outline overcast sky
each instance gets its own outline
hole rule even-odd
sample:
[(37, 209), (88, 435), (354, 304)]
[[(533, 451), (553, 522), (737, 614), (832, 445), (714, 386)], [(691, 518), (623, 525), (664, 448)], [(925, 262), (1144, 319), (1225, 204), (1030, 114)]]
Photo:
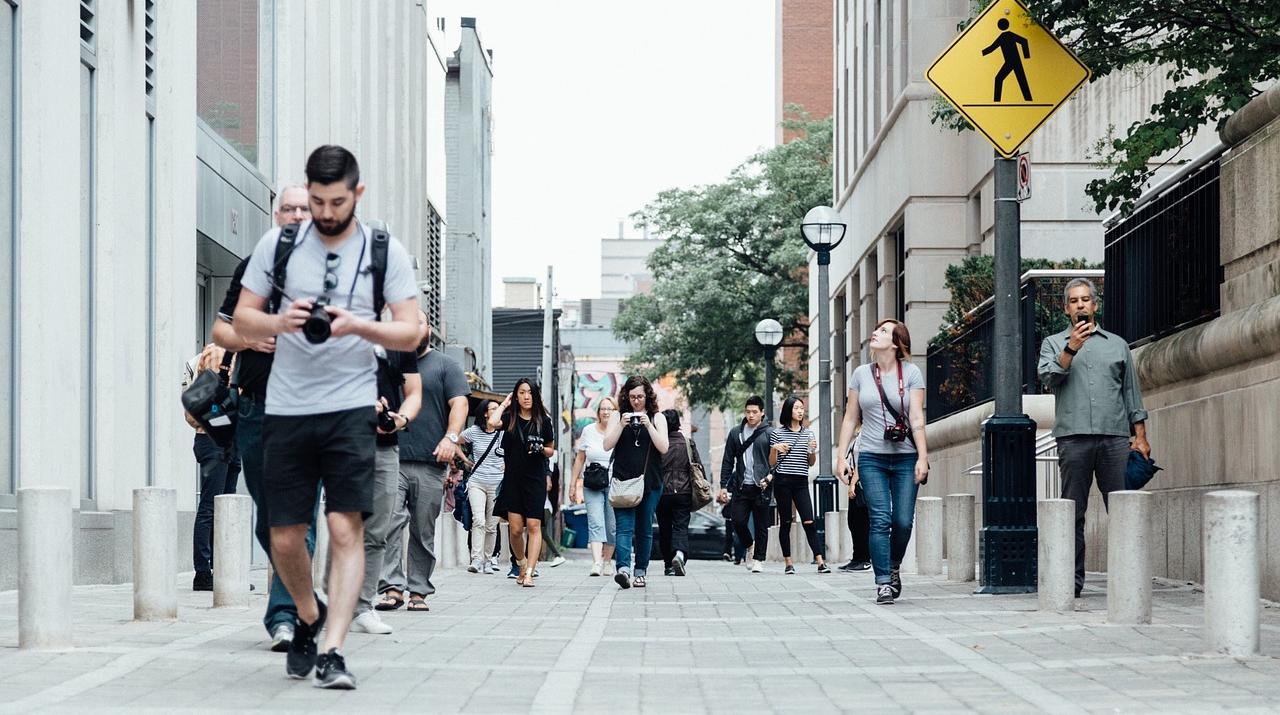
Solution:
[[(547, 264), (554, 266), (557, 300), (596, 297), (600, 291), (600, 238), (617, 236), (618, 224), (664, 189), (717, 181), (754, 152), (774, 143), (774, 0), (438, 0), (428, 5), (430, 15), (448, 17), (450, 42), (457, 38), (458, 17), (475, 16), (484, 47), (494, 50), (494, 300), (501, 303), (503, 276), (532, 276), (544, 281)], [(627, 222), (628, 237), (640, 235)]]

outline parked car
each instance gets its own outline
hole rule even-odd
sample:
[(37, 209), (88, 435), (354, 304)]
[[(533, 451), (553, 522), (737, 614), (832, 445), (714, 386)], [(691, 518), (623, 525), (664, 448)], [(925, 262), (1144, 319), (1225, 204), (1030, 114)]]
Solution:
[[(689, 529), (689, 552), (685, 554), (687, 559), (718, 560), (723, 559), (723, 549), (727, 526), (725, 519), (720, 515), (704, 509), (691, 514)], [(653, 543), (650, 560), (661, 561), (662, 557), (657, 519), (653, 526)]]

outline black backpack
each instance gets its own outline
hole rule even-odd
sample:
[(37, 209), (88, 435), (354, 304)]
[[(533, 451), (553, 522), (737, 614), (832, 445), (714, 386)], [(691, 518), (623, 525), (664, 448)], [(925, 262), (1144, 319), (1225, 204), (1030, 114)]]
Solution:
[[(288, 261), (298, 242), (299, 222), (282, 226), (275, 249), (272, 277), (272, 291), (268, 304), (268, 312), (273, 314), (278, 312), (283, 296)], [(385, 306), (384, 287), (390, 236), (386, 230), (373, 228), (370, 251), (370, 268), (373, 279), (373, 295), (375, 320), (380, 320), (382, 311)]]

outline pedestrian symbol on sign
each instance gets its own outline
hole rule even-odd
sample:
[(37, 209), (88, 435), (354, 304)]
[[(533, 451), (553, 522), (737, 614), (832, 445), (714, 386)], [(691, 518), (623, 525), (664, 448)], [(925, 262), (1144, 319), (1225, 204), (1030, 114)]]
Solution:
[(982, 51), (983, 57), (1000, 48), (1005, 62), (995, 76), (994, 93), (994, 102), (1001, 102), (1003, 83), (1010, 73), (1014, 73), (1025, 102), (1032, 102), (1032, 97), (1022, 62), (1023, 57), (1031, 59), (1028, 41), (1024, 37), (1009, 31), (1010, 23), (1006, 18), (1000, 18), (997, 26), (1002, 32), (993, 43)]

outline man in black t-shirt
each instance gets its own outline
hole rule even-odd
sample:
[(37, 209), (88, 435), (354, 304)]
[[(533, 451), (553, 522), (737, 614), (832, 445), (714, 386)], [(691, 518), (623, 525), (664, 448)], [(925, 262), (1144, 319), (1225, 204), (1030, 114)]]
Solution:
[(351, 627), (351, 631), (384, 635), (392, 633), (392, 628), (383, 622), (374, 607), (373, 600), (377, 593), (386, 547), (392, 531), (393, 517), (399, 493), (400, 467), (399, 433), (418, 415), (422, 405), (422, 383), (414, 353), (386, 350), (376, 346), (379, 403), (377, 407), (380, 415), (376, 440), (375, 479), (373, 512), (364, 522), (365, 567), (364, 577)]
[[(260, 341), (246, 341), (233, 329), (232, 320), (241, 291), (242, 279), (249, 260), (247, 256), (236, 268), (212, 330), (213, 341), (225, 349), (237, 352), (235, 383), (240, 390), (236, 437), (246, 486), (257, 508), (256, 537), (266, 553), (270, 555), (270, 526), (268, 510), (263, 494), (264, 457), (262, 431), (266, 391), (275, 349), (275, 337)], [(272, 640), (271, 650), (284, 653), (293, 638), (298, 618), (296, 606), (278, 575), (274, 575), (270, 584), (269, 599), (263, 622)], [(310, 218), (308, 191), (303, 186), (284, 186), (278, 197), (274, 217), (276, 225), (281, 226)], [(306, 537), (308, 549), (314, 551), (315, 528), (314, 519)]]

